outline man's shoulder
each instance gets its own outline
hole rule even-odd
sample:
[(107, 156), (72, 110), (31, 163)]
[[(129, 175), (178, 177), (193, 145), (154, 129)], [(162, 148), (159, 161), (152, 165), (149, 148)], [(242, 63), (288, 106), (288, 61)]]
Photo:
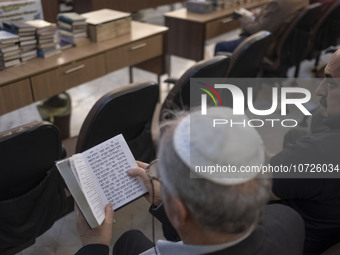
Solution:
[(330, 130), (322, 132), (304, 136), (300, 138), (294, 143), (289, 144), (280, 152), (270, 159), (270, 164), (275, 165), (279, 164), (294, 163), (309, 163), (313, 161), (317, 161), (319, 163), (320, 160), (332, 160), (332, 158), (337, 157), (336, 151), (337, 153), (339, 146), (338, 142), (340, 139), (340, 130)]
[[(304, 223), (302, 218), (296, 211), (289, 207), (281, 204), (269, 204), (264, 207), (263, 215), (259, 224), (259, 225), (263, 226), (266, 230), (267, 234), (272, 234), (271, 231), (275, 228), (279, 227), (286, 230), (298, 228), (303, 227)], [(279, 230), (277, 233), (282, 234)]]
[(296, 145), (297, 146), (303, 148), (317, 148), (320, 146), (325, 146), (329, 147), (330, 146), (334, 146), (338, 145), (338, 142), (340, 138), (340, 129), (328, 129), (321, 132), (315, 133), (305, 136), (304, 136), (297, 140)]
[(255, 228), (249, 236), (241, 242), (236, 245), (223, 250), (211, 253), (208, 255), (222, 255), (226, 254), (233, 255), (237, 255), (241, 254), (246, 255), (284, 255), (288, 254), (293, 255), (298, 255), (302, 254), (304, 234), (304, 224), (300, 215), (292, 209), (286, 206), (278, 204), (273, 205), (267, 205), (264, 210), (261, 219)]
[[(271, 204), (266, 206), (264, 210), (263, 215), (259, 223), (259, 227), (262, 227), (264, 230), (264, 239), (263, 250), (261, 254), (269, 254), (272, 252), (278, 255), (281, 254), (301, 254), (303, 249), (303, 242), (305, 233), (304, 230), (304, 222), (302, 218), (296, 211), (289, 207), (284, 205), (278, 204)], [(290, 247), (285, 247), (288, 242)]]
[(334, 139), (340, 138), (340, 129), (327, 129), (320, 132), (314, 133), (304, 136), (297, 140), (296, 145), (301, 147), (308, 146), (316, 144), (329, 143), (335, 142)]

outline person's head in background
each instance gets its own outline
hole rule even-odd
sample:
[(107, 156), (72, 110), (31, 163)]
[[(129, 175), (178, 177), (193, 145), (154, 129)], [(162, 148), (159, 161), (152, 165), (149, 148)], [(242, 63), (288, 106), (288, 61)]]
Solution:
[(330, 61), (325, 68), (324, 73), (325, 78), (320, 84), (316, 90), (316, 95), (321, 96), (320, 103), (322, 107), (322, 112), (324, 116), (330, 118), (340, 116), (340, 48), (333, 55)]
[(234, 165), (238, 171), (241, 166), (258, 166), (264, 162), (264, 150), (262, 141), (255, 129), (238, 125), (231, 127), (227, 125), (217, 125), (213, 127), (213, 119), (229, 119), (234, 117), (230, 108), (222, 107), (208, 108), (208, 115), (201, 115), (200, 111), (196, 111), (178, 121), (171, 121), (168, 127), (162, 136), (158, 154), (158, 172), (162, 183), (161, 188), (163, 201), (166, 212), (170, 221), (178, 232), (184, 243), (197, 244), (215, 244), (240, 239), (252, 230), (258, 222), (264, 207), (270, 198), (271, 184), (270, 178), (261, 178), (256, 174), (252, 173), (243, 175), (224, 173), (220, 174), (212, 173), (195, 173), (195, 169), (222, 166)]

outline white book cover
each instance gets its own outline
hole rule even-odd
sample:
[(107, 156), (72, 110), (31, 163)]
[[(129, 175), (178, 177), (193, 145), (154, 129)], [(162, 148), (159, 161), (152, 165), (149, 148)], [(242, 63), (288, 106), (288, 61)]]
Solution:
[(3, 30), (0, 30), (0, 42), (1, 44), (5, 44), (9, 43), (18, 42), (19, 40), (19, 36), (8, 32)]

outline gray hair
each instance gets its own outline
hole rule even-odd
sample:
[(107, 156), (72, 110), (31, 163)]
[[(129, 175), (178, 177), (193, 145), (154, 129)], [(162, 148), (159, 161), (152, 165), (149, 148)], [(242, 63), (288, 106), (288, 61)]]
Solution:
[(203, 178), (190, 178), (190, 169), (180, 158), (175, 151), (172, 138), (176, 127), (179, 121), (171, 120), (169, 128), (166, 129), (162, 136), (158, 153), (158, 169), (162, 182), (162, 190), (165, 200), (170, 196), (174, 196), (179, 198), (191, 212), (197, 224), (206, 229), (214, 232), (235, 234), (244, 232), (259, 221), (263, 208), (270, 198), (271, 182), (271, 178), (255, 178), (241, 184), (233, 185), (220, 185)]

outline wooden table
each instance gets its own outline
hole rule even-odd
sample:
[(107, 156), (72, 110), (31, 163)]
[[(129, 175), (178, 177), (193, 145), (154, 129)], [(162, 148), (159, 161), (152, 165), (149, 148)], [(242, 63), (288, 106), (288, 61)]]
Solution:
[(184, 0), (73, 0), (73, 4), (75, 12), (82, 13), (92, 11), (100, 9), (105, 8), (128, 12), (135, 12), (143, 9), (150, 8), (156, 8), (157, 6), (173, 4), (179, 2), (184, 2)]
[(132, 29), (131, 33), (98, 43), (91, 43), (86, 45), (65, 50), (59, 55), (45, 59), (38, 58), (29, 61), (18, 66), (11, 67), (0, 71), (0, 115), (32, 103), (36, 101), (50, 97), (80, 84), (94, 79), (121, 68), (129, 66), (135, 66), (157, 74), (158, 76), (166, 72), (165, 62), (167, 27), (153, 25), (137, 22), (132, 22)]
[(165, 25), (169, 28), (168, 39), (168, 54), (182, 57), (198, 61), (204, 59), (204, 51), (205, 41), (232, 30), (239, 27), (239, 22), (232, 18), (232, 14), (234, 10), (243, 7), (247, 9), (253, 9), (264, 5), (270, 1), (268, 0), (259, 0), (249, 3), (244, 4), (244, 5), (213, 12), (208, 14), (200, 14), (190, 13), (184, 8), (175, 11), (169, 12), (165, 14)]

